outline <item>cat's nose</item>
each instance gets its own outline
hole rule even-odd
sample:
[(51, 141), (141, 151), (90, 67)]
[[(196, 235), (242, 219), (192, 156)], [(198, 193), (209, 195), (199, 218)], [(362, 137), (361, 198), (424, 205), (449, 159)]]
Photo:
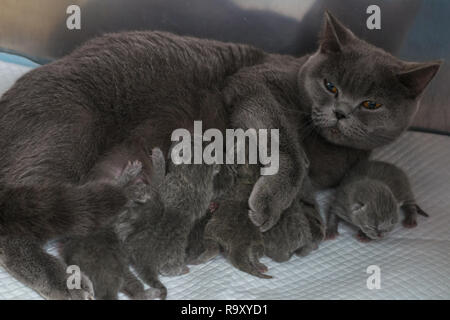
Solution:
[(338, 120), (339, 120), (343, 119), (347, 117), (345, 113), (343, 111), (336, 109), (338, 110), (334, 110), (335, 115), (337, 119)]

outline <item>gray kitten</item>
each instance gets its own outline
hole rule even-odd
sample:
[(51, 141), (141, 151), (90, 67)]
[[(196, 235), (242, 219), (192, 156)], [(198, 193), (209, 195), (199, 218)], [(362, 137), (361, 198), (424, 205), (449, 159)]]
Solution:
[(365, 241), (380, 239), (387, 233), (393, 230), (399, 218), (399, 206), (403, 209), (405, 216), (403, 223), (404, 227), (413, 227), (417, 225), (416, 218), (418, 214), (428, 216), (417, 204), (407, 176), (401, 169), (391, 164), (379, 161), (367, 161), (359, 164), (345, 177), (337, 189), (334, 202), (330, 206), (327, 218), (327, 238), (332, 240), (337, 234), (339, 218), (359, 227), (358, 240)]
[[(129, 260), (128, 255), (117, 235), (113, 226), (103, 228), (99, 231), (84, 237), (80, 236), (75, 236), (64, 239), (61, 255), (66, 263), (70, 265), (77, 265), (83, 273), (87, 275), (92, 282), (96, 299), (105, 300), (112, 300), (118, 298), (118, 293), (122, 292), (132, 299), (153, 299), (158, 297), (162, 294), (159, 290), (155, 289), (144, 290), (143, 285), (129, 269)], [(127, 207), (131, 205), (139, 197), (136, 194), (136, 186), (131, 184), (141, 172), (142, 164), (138, 161), (128, 163), (114, 182), (123, 187), (130, 200)], [(95, 172), (99, 169), (95, 167)]]
[[(130, 258), (130, 262), (142, 280), (152, 287), (160, 290), (162, 299), (166, 298), (167, 290), (158, 279), (159, 274), (170, 276), (179, 275), (189, 272), (186, 262), (186, 252), (189, 234), (195, 223), (205, 214), (213, 195), (214, 176), (218, 173), (219, 169), (217, 165), (176, 164), (170, 163), (167, 174), (159, 184), (153, 182), (149, 185), (143, 184), (136, 185), (134, 201), (119, 217), (116, 227), (116, 231)], [(153, 153), (154, 161), (160, 164), (153, 169), (158, 171), (157, 176), (163, 176), (165, 171), (164, 165), (165, 161), (162, 152), (157, 150)]]
[(92, 282), (96, 300), (113, 300), (118, 299), (118, 293), (122, 292), (130, 298), (139, 300), (156, 298), (160, 296), (160, 290), (145, 290), (141, 282), (130, 270), (127, 255), (115, 232), (112, 228), (107, 228), (86, 237), (72, 237), (64, 246), (62, 254), (63, 258), (68, 265), (77, 265), (88, 277)]
[[(231, 171), (230, 175), (235, 175), (233, 186), (229, 188), (227, 193), (223, 194), (215, 200), (219, 203), (218, 209), (209, 215), (209, 221), (201, 221), (191, 233), (192, 240), (188, 248), (190, 253), (197, 256), (190, 259), (189, 263), (196, 264), (203, 263), (215, 257), (222, 249), (232, 264), (239, 269), (261, 278), (272, 278), (264, 273), (269, 269), (257, 260), (264, 254), (276, 261), (280, 262), (289, 260), (294, 253), (303, 256), (307, 255), (318, 246), (324, 235), (324, 225), (320, 217), (310, 204), (296, 200), (286, 211), (275, 226), (267, 232), (260, 233), (257, 227), (252, 223), (246, 214), (248, 210), (247, 200), (255, 182), (259, 177), (259, 166), (249, 165), (236, 166), (236, 172)], [(235, 229), (239, 228), (240, 232), (236, 234)], [(200, 231), (204, 226), (204, 233)], [(203, 241), (197, 240), (203, 237)]]

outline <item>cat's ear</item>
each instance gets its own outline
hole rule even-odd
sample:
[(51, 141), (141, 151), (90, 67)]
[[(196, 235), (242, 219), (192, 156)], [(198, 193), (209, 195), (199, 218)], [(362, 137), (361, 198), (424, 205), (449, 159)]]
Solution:
[(397, 77), (402, 84), (408, 88), (412, 97), (415, 98), (419, 96), (424, 90), (435, 75), (439, 69), (443, 61), (433, 61), (435, 62), (415, 63), (408, 63), (403, 71), (398, 74), (397, 73)]
[(335, 52), (340, 52), (344, 46), (352, 41), (356, 38), (354, 34), (346, 27), (336, 18), (330, 12), (326, 11), (325, 13), (324, 24), (320, 38), (320, 52), (324, 53)]

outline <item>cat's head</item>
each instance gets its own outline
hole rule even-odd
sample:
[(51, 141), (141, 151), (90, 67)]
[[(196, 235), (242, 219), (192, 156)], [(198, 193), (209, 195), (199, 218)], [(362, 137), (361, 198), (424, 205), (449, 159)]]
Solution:
[(331, 143), (367, 150), (392, 142), (409, 126), (418, 108), (418, 104), (424, 90), (439, 69), (441, 62), (416, 63), (403, 61), (358, 38), (327, 11), (318, 51), (310, 57), (300, 70), (299, 75), (300, 94), (311, 106), (312, 123), (320, 134)]
[(388, 233), (393, 230), (399, 219), (399, 209), (398, 204), (394, 196), (388, 187), (382, 183), (377, 181), (359, 181), (352, 184), (351, 187), (348, 212), (350, 222), (361, 229), (365, 235), (374, 240), (382, 238)]

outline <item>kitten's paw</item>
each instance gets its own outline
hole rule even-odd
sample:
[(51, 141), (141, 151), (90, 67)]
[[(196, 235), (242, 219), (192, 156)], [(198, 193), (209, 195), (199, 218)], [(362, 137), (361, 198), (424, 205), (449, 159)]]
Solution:
[(212, 213), (214, 213), (219, 207), (219, 203), (215, 202), (211, 202), (208, 208), (208, 210)]
[(263, 255), (264, 249), (263, 245), (259, 246), (250, 246), (245, 248), (238, 246), (230, 251), (228, 257), (233, 266), (242, 271), (250, 274), (257, 277), (265, 279), (270, 279), (273, 277), (264, 273), (268, 272), (268, 267), (259, 261), (259, 258)]
[(373, 240), (370, 238), (361, 231), (359, 231), (356, 236), (356, 239), (361, 242), (366, 243), (370, 242)]
[(417, 221), (415, 217), (407, 217), (402, 221), (402, 225), (406, 228), (415, 228), (417, 225)]
[(147, 289), (143, 292), (139, 294), (134, 297), (135, 300), (146, 300), (163, 299), (163, 290), (155, 288), (151, 288)]
[(184, 265), (165, 264), (160, 270), (160, 274), (164, 276), (168, 276), (170, 277), (174, 276), (178, 276), (186, 274), (190, 272), (190, 270), (187, 266), (183, 264)]
[(137, 161), (129, 161), (118, 178), (118, 184), (124, 186), (132, 181), (141, 173), (142, 169), (142, 164), (140, 161), (136, 160)]
[(80, 289), (68, 289), (68, 297), (66, 297), (70, 300), (94, 300), (94, 288), (92, 283), (86, 276), (82, 274), (80, 284)]
[(308, 245), (301, 248), (295, 251), (295, 253), (297, 256), (304, 257), (310, 254), (310, 253), (318, 248), (318, 245), (316, 244), (312, 244), (314, 245)]
[(324, 240), (332, 240), (336, 239), (337, 236), (339, 236), (339, 234), (337, 230), (327, 229), (326, 232)]

